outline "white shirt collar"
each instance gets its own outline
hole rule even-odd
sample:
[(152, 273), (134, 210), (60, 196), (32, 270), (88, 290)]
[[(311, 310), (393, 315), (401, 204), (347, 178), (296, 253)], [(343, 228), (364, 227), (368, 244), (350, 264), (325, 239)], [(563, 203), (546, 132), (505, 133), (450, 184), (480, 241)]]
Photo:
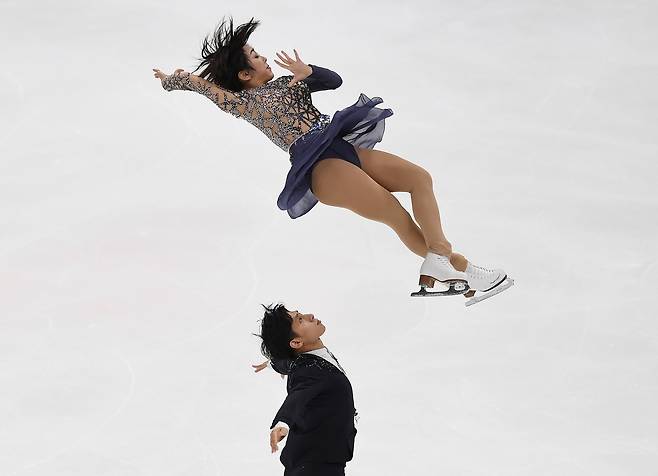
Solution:
[(332, 364), (344, 373), (344, 371), (340, 365), (334, 357), (330, 353), (326, 347), (322, 347), (322, 348), (309, 351), (303, 353), (312, 354), (320, 357), (324, 359)]

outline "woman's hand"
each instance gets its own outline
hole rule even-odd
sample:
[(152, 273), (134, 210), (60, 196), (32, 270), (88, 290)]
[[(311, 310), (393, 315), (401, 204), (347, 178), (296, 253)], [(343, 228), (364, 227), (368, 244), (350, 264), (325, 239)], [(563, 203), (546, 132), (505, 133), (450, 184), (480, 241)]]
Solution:
[(304, 79), (312, 74), (312, 68), (304, 63), (300, 58), (296, 50), (292, 49), (295, 55), (294, 61), (287, 53), (283, 51), (276, 53), (280, 61), (274, 60), (276, 64), (292, 72), (294, 76), (288, 85), (289, 87)]
[[(154, 74), (154, 76), (162, 81), (169, 76), (158, 69), (154, 68), (153, 68)], [(185, 71), (182, 69), (176, 69), (174, 73), (173, 74), (175, 75)]]
[(270, 434), (270, 444), (272, 454), (278, 450), (278, 444), (281, 440), (287, 436), (288, 430), (284, 427), (275, 427)]

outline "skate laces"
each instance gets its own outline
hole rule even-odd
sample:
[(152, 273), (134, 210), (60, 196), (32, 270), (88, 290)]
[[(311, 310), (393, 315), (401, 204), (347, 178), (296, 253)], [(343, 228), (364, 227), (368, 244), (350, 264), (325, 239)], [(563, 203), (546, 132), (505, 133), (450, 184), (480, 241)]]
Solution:
[(430, 252), (433, 256), (435, 260), (439, 261), (445, 264), (448, 263), (450, 263), (450, 260), (448, 256), (437, 254), (439, 253)]
[(494, 270), (490, 269), (484, 267), (471, 264), (471, 267), (474, 268), (474, 272), (472, 269), (472, 274), (476, 274), (481, 275), (491, 274), (495, 272)]

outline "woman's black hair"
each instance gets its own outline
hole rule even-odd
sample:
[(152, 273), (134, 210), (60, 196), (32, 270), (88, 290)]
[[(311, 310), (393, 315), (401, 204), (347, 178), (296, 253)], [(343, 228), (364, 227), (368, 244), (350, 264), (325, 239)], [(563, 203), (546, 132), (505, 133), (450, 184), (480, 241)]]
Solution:
[(261, 333), (256, 335), (262, 339), (261, 346), (261, 351), (264, 356), (272, 361), (279, 360), (294, 359), (296, 356), (295, 352), (289, 345), (290, 341), (296, 337), (292, 329), (292, 320), (288, 311), (283, 304), (278, 304), (269, 306), (261, 305), (265, 310), (263, 319), (261, 321)]
[(226, 89), (237, 92), (243, 90), (244, 86), (238, 77), (238, 73), (243, 70), (252, 70), (248, 58), (243, 49), (252, 33), (261, 22), (253, 19), (234, 28), (232, 16), (227, 20), (223, 18), (211, 36), (205, 38), (202, 45), (201, 62), (194, 72), (204, 67), (199, 76), (208, 80)]

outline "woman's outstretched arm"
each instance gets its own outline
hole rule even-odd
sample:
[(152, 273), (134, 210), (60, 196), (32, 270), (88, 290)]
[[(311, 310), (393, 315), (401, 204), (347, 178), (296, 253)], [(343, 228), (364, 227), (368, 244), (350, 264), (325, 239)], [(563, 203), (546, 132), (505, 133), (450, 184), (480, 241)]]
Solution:
[(186, 72), (181, 69), (177, 69), (173, 74), (169, 75), (164, 74), (159, 69), (154, 69), (154, 76), (160, 79), (163, 88), (168, 91), (179, 90), (185, 90), (194, 91), (205, 96), (215, 103), (221, 109), (237, 117), (242, 117), (246, 109), (246, 101), (241, 95), (222, 88), (213, 83), (193, 74)]

